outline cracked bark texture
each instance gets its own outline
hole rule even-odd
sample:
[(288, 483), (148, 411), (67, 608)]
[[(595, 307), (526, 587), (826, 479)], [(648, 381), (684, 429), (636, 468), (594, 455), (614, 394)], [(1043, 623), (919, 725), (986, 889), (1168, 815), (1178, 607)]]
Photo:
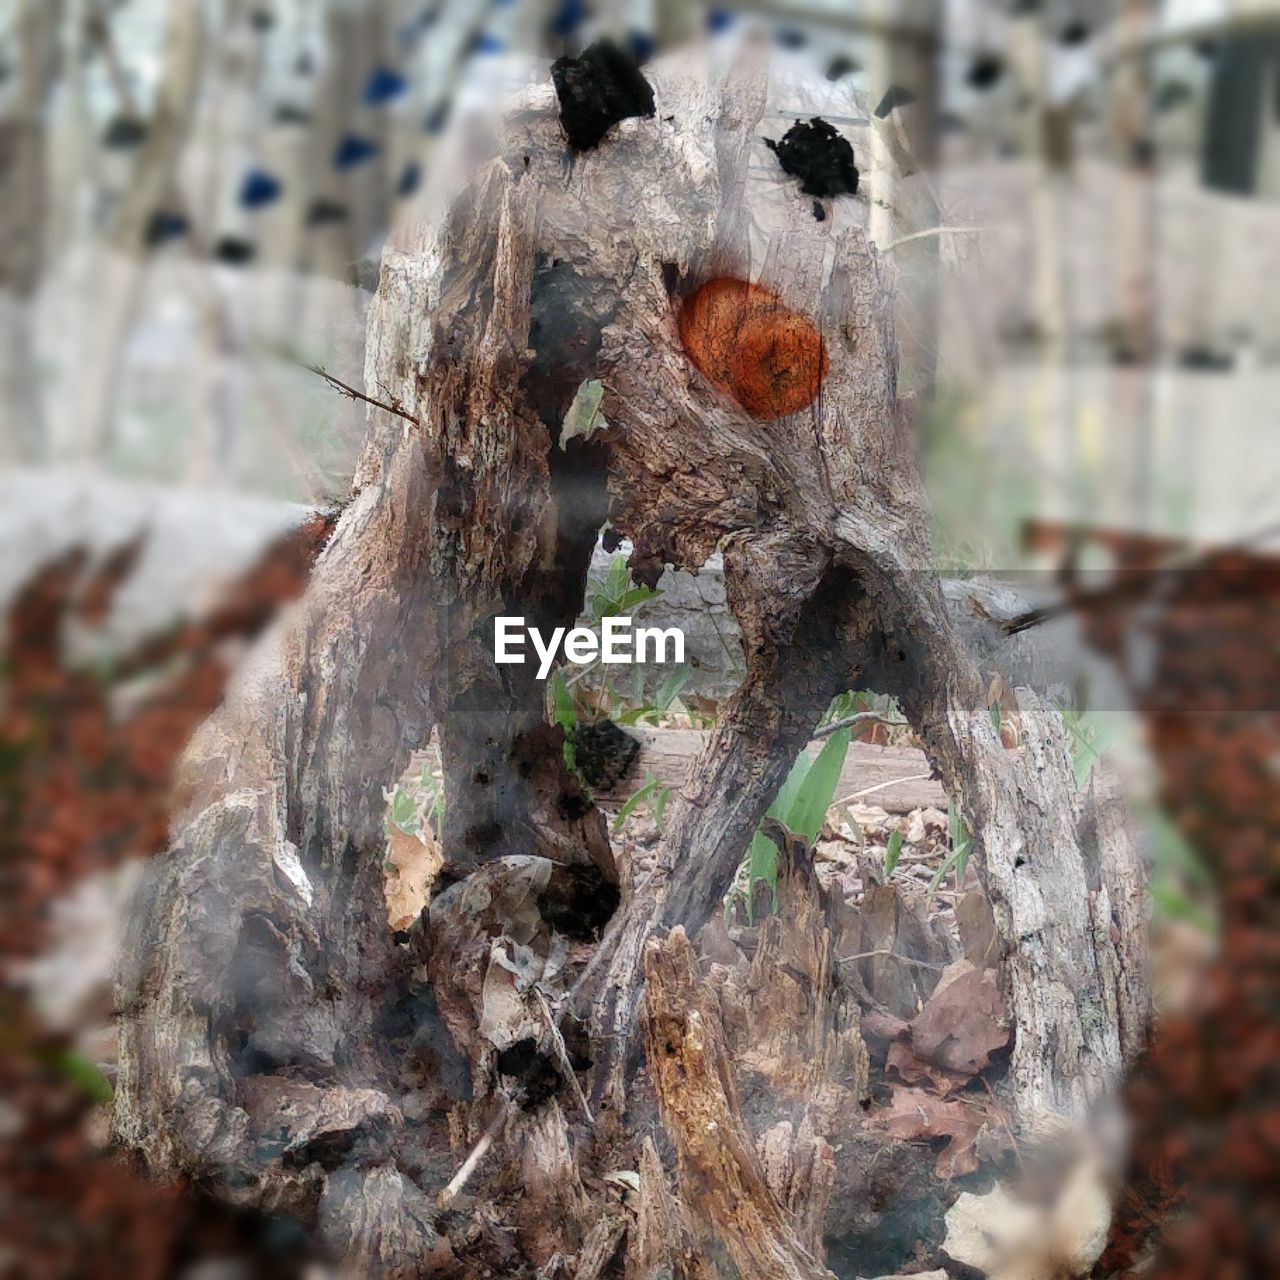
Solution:
[[(1063, 734), (1050, 708), (1024, 696), (1031, 750), (1006, 754), (989, 722), (983, 685), (942, 599), (906, 407), (897, 399), (891, 275), (858, 226), (816, 221), (799, 190), (770, 227), (762, 261), (747, 172), (769, 92), (763, 53), (748, 48), (724, 70), (693, 54), (647, 67), (658, 98), (656, 119), (624, 121), (594, 153), (568, 156), (549, 84), (535, 87), (511, 110), (434, 234), (386, 258), (370, 322), (366, 382), (417, 415), (420, 427), (375, 411), (351, 498), (304, 600), (281, 620), (187, 752), (172, 851), (154, 864), (136, 908), (120, 990), (122, 1038), (115, 1132), (159, 1170), (196, 1177), (228, 1200), (300, 1216), (350, 1269), (369, 1275), (608, 1275), (823, 1275), (821, 1207), (831, 1190), (833, 1108), (814, 1079), (809, 1102), (757, 1135), (738, 1112), (735, 1056), (698, 1000), (671, 1009), (693, 962), (672, 939), (696, 935), (717, 910), (759, 820), (834, 693), (875, 680), (899, 695), (973, 827), (996, 912), (1017, 1025), (1010, 1086), (1023, 1131), (1076, 1119), (1115, 1088), (1145, 1009), (1132, 851), (1121, 825), (1095, 819), (1083, 845)], [(632, 573), (651, 582), (667, 564), (692, 570), (722, 549), (730, 608), (742, 632), (748, 672), (671, 807), (656, 857), (643, 866), (610, 849), (602, 817), (567, 770), (529, 667), (494, 667), (491, 620), (503, 613), (566, 626), (578, 615), (596, 531), (604, 519), (633, 542)], [(831, 368), (816, 404), (786, 419), (756, 422), (707, 382), (685, 358), (676, 332), (680, 301), (702, 281), (723, 273), (759, 280), (823, 330)], [(389, 936), (382, 897), (383, 789), (438, 724), (445, 762), (447, 888), (404, 941)], [(787, 955), (820, 1027), (759, 1027), (769, 1080), (796, 1082), (801, 1044), (856, 1092), (865, 1052), (818, 913), (800, 877), (765, 954)], [(693, 1147), (664, 1087), (660, 1019), (698, 1059), (722, 1136)], [(613, 886), (622, 902), (586, 961), (553, 926), (548, 897)], [(608, 430), (559, 448), (559, 418), (583, 377), (601, 379)], [(474, 1180), (472, 1208), (441, 1210), (435, 1199), (474, 1142), (497, 1132)], [(758, 1216), (750, 1239), (719, 1230), (711, 1208), (740, 1187)], [(714, 1182), (718, 1199), (686, 1188), (663, 1158)], [(522, 1061), (550, 1065), (551, 1098), (509, 1053), (524, 1045)], [(645, 971), (660, 987), (642, 1010)], [(606, 1174), (638, 1170), (637, 1188)]]

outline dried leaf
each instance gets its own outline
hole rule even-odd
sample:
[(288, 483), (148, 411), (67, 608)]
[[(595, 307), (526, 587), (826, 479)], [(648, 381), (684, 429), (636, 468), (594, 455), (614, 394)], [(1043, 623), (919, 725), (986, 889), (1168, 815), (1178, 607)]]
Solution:
[(930, 1085), (941, 1097), (946, 1098), (959, 1091), (973, 1078), (969, 1075), (950, 1071), (918, 1058), (909, 1043), (899, 1040), (890, 1045), (886, 1062), (886, 1075), (900, 1080), (907, 1085)]
[(430, 827), (424, 827), (419, 835), (408, 834), (393, 823), (389, 825), (387, 861), (388, 873), (384, 888), (389, 924), (394, 931), (408, 929), (419, 917), (430, 898), (431, 888), (442, 865), (443, 858)]
[(889, 1106), (877, 1119), (878, 1126), (898, 1138), (905, 1140), (947, 1138), (949, 1143), (938, 1154), (934, 1169), (938, 1176), (947, 1179), (975, 1172), (980, 1165), (975, 1145), (989, 1127), (1001, 1127), (988, 1102), (974, 1098), (943, 1099), (919, 1089), (903, 1087), (894, 1090)]
[(925, 815), (923, 809), (915, 809), (909, 814), (905, 835), (907, 842), (914, 844), (921, 844), (926, 839), (926, 828)]
[(885, 1010), (873, 1009), (862, 1013), (860, 1023), (860, 1030), (864, 1040), (873, 1051), (877, 1049), (883, 1054), (887, 1046), (908, 1035), (908, 1023)]
[(955, 911), (956, 921), (965, 957), (975, 966), (980, 968), (992, 963), (997, 955), (998, 941), (991, 904), (986, 895), (979, 889), (966, 894), (957, 905)]
[(889, 815), (883, 807), (868, 805), (858, 802), (848, 806), (847, 811), (852, 819), (858, 826), (868, 830), (876, 830), (881, 829), (888, 823)]
[(911, 1045), (917, 1057), (951, 1071), (972, 1077), (988, 1066), (990, 1055), (1009, 1043), (1011, 1032), (1004, 1000), (990, 970), (972, 970), (939, 987), (910, 1025)]

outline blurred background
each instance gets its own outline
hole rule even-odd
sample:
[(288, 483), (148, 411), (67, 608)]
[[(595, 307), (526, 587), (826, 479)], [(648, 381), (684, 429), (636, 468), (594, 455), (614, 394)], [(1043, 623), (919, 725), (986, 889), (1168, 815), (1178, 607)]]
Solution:
[[(450, 133), (545, 71), (549, 59), (608, 33), (640, 57), (695, 38), (727, 41), (752, 22), (775, 42), (778, 63), (848, 135), (873, 196), (870, 231), (902, 272), (906, 379), (925, 399), (953, 559), (1009, 565), (1019, 520), (1030, 513), (1218, 542), (1257, 532), (1274, 512), (1278, 434), (1264, 429), (1275, 409), (1280, 320), (1269, 303), (1280, 183), (1280, 98), (1269, 4), (1228, 0), (834, 2), (700, 6), (672, 0), (479, 0), (8, 0), (0, 9), (0, 450), (15, 467), (72, 469), (115, 479), (314, 503), (345, 494), (364, 415), (279, 353), (311, 361), (352, 382), (361, 377), (364, 304), (377, 279), (380, 250), (398, 222), (420, 215), (428, 185), (447, 184)], [(890, 89), (903, 101), (882, 116)]]
[[(365, 409), (308, 368), (363, 388), (365, 313), (384, 249), (428, 220), (462, 177), (459, 138), (560, 57), (608, 35), (641, 62), (697, 40), (726, 46), (756, 31), (772, 44), (780, 91), (766, 121), (777, 138), (795, 119), (821, 113), (851, 141), (862, 179), (855, 216), (898, 271), (902, 383), (914, 393), (942, 570), (1031, 580), (1070, 563), (1091, 574), (1243, 549), (1274, 592), (1280, 506), (1280, 4), (1254, 0), (758, 0), (713, 5), (643, 0), (0, 0), (0, 604), (8, 620), (4, 734), (3, 948), (11, 989), (5, 1038), (89, 1100), (110, 1095), (109, 966), (121, 887), (100, 875), (164, 840), (163, 783), (186, 735), (217, 701), (230, 662), (222, 642), (253, 630), (279, 584), (206, 635), (192, 627), (304, 512), (343, 500), (364, 434)], [(1219, 945), (1217, 820), (1260, 876), (1275, 832), (1250, 795), (1186, 816), (1169, 790), (1201, 757), (1163, 755), (1150, 685), (1169, 676), (1157, 628), (1143, 686), (1102, 677), (1069, 707), (1079, 762), (1145, 730), (1145, 829), (1172, 986), (1187, 956), (1200, 963)], [(117, 1240), (127, 1231), (150, 1270), (83, 1270), (85, 1241), (54, 1224), (43, 1256), (28, 1239), (0, 1255), (0, 1274), (168, 1274), (229, 1248), (242, 1223), (122, 1208), (90, 1240)], [(137, 787), (101, 809), (87, 800), (85, 773), (41, 769), (38, 802), (23, 772), (35, 706), (57, 694), (87, 740), (133, 733)], [(1275, 605), (1234, 624), (1234, 641), (1264, 664), (1231, 708), (1274, 712)], [(0, 1137), (58, 1133), (62, 1106), (80, 1135), (84, 1109), (35, 1090), (24, 1105), (0, 1103)], [(98, 565), (102, 608), (61, 627), (77, 550)], [(159, 717), (127, 718), (179, 655), (195, 673)], [(101, 673), (147, 643), (149, 680), (103, 695)], [(1280, 745), (1275, 732), (1250, 739), (1241, 762), (1273, 790)], [(0, 1170), (38, 1199), (41, 1161), (29, 1136)], [(1216, 676), (1200, 668), (1164, 700), (1199, 706)], [(253, 1250), (300, 1256), (287, 1225), (253, 1235)], [(58, 1187), (90, 1204), (101, 1189), (60, 1169)], [(206, 1241), (175, 1252), (174, 1231)], [(159, 1193), (138, 1182), (139, 1207)]]

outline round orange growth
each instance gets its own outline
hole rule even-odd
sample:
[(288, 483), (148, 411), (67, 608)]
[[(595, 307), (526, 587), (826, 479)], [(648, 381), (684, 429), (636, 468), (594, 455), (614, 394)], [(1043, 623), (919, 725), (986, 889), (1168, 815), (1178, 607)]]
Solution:
[(705, 283), (684, 302), (679, 319), (680, 338), (687, 356), (699, 371), (756, 418), (773, 419), (799, 412), (814, 401), (828, 370), (828, 360), (821, 334), (808, 318), (786, 307), (770, 289), (724, 276)]

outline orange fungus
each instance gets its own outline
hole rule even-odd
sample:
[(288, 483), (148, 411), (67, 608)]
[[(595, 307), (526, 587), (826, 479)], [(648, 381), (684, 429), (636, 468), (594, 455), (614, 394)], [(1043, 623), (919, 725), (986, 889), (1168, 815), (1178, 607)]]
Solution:
[(686, 355), (698, 370), (757, 419), (774, 419), (798, 412), (813, 403), (829, 367), (822, 335), (808, 318), (786, 307), (770, 289), (724, 276), (703, 284), (684, 302), (679, 319), (680, 336)]

